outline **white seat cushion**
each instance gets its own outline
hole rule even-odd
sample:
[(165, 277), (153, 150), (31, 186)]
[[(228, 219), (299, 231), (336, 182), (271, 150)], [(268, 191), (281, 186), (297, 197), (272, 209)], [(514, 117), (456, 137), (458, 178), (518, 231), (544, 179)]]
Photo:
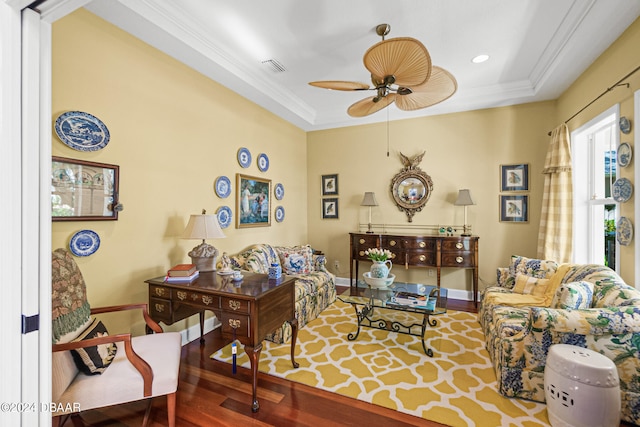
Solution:
[[(55, 416), (73, 412), (75, 407), (82, 411), (144, 399), (143, 390), (143, 380), (140, 374), (127, 359), (123, 342), (117, 342), (118, 349), (116, 356), (110, 366), (100, 375), (87, 375), (79, 373), (56, 402), (67, 411), (56, 412)], [(132, 346), (135, 352), (151, 366), (153, 373), (152, 397), (170, 394), (177, 390), (181, 349), (181, 335), (177, 332), (167, 332), (158, 334), (145, 335), (132, 338)]]

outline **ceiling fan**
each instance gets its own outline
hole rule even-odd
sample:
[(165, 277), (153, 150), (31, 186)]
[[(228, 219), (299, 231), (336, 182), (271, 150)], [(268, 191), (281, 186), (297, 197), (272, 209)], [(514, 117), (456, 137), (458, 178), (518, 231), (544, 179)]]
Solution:
[(350, 91), (371, 90), (376, 92), (375, 96), (369, 97), (352, 104), (347, 111), (351, 117), (363, 117), (374, 113), (388, 106), (394, 102), (399, 109), (407, 111), (425, 108), (441, 102), (452, 96), (457, 89), (457, 82), (450, 73), (442, 68), (432, 65), (429, 53), (422, 43), (414, 38), (402, 37), (385, 40), (385, 36), (390, 32), (390, 24), (381, 24), (376, 27), (376, 33), (383, 39), (365, 52), (363, 59), (364, 65), (371, 74), (372, 87), (365, 83), (346, 81), (316, 81), (308, 83), (313, 86), (334, 90)]

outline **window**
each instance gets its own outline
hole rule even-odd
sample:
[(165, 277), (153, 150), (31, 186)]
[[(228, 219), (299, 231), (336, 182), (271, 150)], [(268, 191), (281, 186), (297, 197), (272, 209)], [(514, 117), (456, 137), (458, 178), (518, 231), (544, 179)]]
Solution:
[(615, 270), (618, 268), (615, 232), (615, 226), (618, 214), (617, 205), (611, 196), (611, 187), (616, 178), (616, 150), (619, 138), (617, 125), (618, 119), (618, 109), (616, 105), (572, 133), (572, 150), (574, 201), (574, 262), (604, 264)]

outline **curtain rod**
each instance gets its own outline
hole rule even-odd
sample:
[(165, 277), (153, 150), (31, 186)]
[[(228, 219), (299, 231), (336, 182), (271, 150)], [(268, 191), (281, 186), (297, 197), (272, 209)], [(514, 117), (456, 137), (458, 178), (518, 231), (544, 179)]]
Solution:
[[(610, 87), (609, 87), (598, 96), (569, 118), (563, 122), (566, 124), (598, 100), (603, 96), (617, 87), (626, 85), (629, 89), (629, 83), (623, 84), (622, 82), (631, 76), (635, 73), (640, 70), (640, 66), (639, 66), (619, 80)], [(549, 136), (553, 133), (549, 130), (548, 134)]]

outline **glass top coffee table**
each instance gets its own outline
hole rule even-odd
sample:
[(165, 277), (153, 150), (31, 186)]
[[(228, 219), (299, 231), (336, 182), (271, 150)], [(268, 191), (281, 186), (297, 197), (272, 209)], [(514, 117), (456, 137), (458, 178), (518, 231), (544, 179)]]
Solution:
[[(351, 287), (337, 297), (342, 301), (351, 304), (354, 309), (357, 319), (357, 331), (349, 333), (346, 337), (350, 340), (356, 340), (359, 335), (362, 326), (412, 335), (420, 337), (423, 349), (426, 355), (433, 357), (433, 351), (427, 347), (424, 340), (426, 330), (429, 326), (434, 327), (438, 324), (435, 319), (430, 319), (430, 316), (446, 313), (447, 289), (428, 285), (397, 282), (386, 288), (376, 289), (370, 287), (364, 282), (359, 281), (356, 287)], [(422, 316), (422, 323), (415, 323), (416, 317), (410, 313), (416, 313)]]

